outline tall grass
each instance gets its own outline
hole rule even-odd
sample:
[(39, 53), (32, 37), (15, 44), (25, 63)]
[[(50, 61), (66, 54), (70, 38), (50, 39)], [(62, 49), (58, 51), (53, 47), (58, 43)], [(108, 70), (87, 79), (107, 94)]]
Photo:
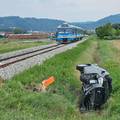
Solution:
[[(103, 49), (98, 50), (100, 51), (101, 63), (101, 65), (107, 69), (110, 73), (113, 79), (113, 91), (112, 96), (108, 102), (107, 107), (107, 109), (105, 110), (108, 114), (109, 115), (108, 118), (112, 120), (119, 120), (120, 118), (120, 114), (119, 116), (120, 110), (120, 101), (119, 103), (120, 97), (120, 60), (119, 62), (120, 58), (120, 48), (119, 50), (113, 46), (113, 41), (103, 41), (99, 42), (99, 47)], [(120, 42), (119, 40), (118, 42)]]
[[(117, 50), (112, 46), (112, 42), (96, 40), (96, 38), (91, 37), (89, 40), (79, 45), (75, 48), (66, 52), (60, 54), (44, 62), (42, 65), (36, 66), (16, 76), (10, 81), (6, 81), (4, 86), (0, 90), (0, 119), (3, 120), (59, 120), (110, 120), (119, 119), (120, 103), (119, 104), (120, 82), (119, 83), (120, 76), (119, 72), (120, 72), (119, 62), (115, 60), (116, 55), (115, 54)], [(76, 64), (81, 63), (79, 64), (86, 63), (96, 63), (96, 62), (100, 65), (106, 68), (111, 74), (113, 78), (113, 92), (112, 96), (108, 102), (103, 108), (103, 109), (100, 113), (96, 112), (81, 114), (78, 109), (77, 104), (79, 97), (80, 88), (79, 73), (75, 70)], [(34, 83), (38, 83), (52, 75), (56, 77), (56, 82), (50, 86), (47, 93), (39, 93), (26, 90), (24, 86)]]
[[(58, 55), (49, 60), (45, 61), (43, 65), (36, 66), (16, 76), (11, 80), (6, 82), (4, 87), (0, 91), (0, 96), (1, 94), (0, 101), (0, 107), (1, 107), (0, 111), (0, 115), (3, 120), (5, 115), (5, 119), (18, 119), (15, 117), (19, 117), (19, 119), (30, 119), (28, 120), (37, 119), (72, 119), (77, 117), (79, 112), (76, 108), (76, 104), (77, 96), (78, 93), (80, 88), (80, 83), (78, 79), (77, 81), (75, 77), (73, 74), (73, 65), (76, 60), (80, 55), (81, 53), (85, 51), (92, 42), (89, 40), (84, 43), (80, 44), (77, 48), (68, 51)], [(55, 76), (56, 80), (55, 84), (50, 87), (48, 92), (46, 93), (37, 93), (29, 91), (26, 90), (24, 86), (29, 85), (34, 82), (38, 83), (52, 75)], [(75, 65), (74, 68), (75, 70)], [(55, 93), (52, 92), (54, 91)]]
[(42, 45), (45, 45), (53, 43), (54, 42), (43, 41), (39, 41), (29, 42), (25, 42), (22, 40), (10, 40), (4, 39), (0, 41), (0, 54), (8, 52), (10, 52), (23, 49), (34, 47)]

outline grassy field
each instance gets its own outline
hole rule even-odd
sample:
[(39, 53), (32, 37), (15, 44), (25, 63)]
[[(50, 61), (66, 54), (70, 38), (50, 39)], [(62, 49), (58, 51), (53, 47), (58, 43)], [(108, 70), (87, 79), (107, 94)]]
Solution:
[(19, 40), (21, 41), (17, 40), (13, 41), (15, 40), (8, 41), (7, 39), (2, 40), (1, 38), (0, 43), (0, 54), (3, 53), (9, 52), (17, 50), (19, 50), (23, 49), (37, 46), (44, 45), (52, 43), (53, 42), (43, 41), (45, 42), (40, 41), (32, 42), (25, 42), (30, 40), (21, 40), (23, 41)]
[[(66, 52), (60, 54), (46, 61), (45, 61), (43, 65), (36, 66), (16, 76), (10, 81), (6, 81), (2, 86), (0, 90), (0, 119), (3, 120), (119, 120), (120, 118), (120, 101), (119, 103), (120, 97), (120, 50), (118, 46), (119, 41), (115, 42), (116, 41), (111, 41), (99, 40), (92, 36), (89, 40), (79, 45), (75, 48)], [(78, 106), (80, 87), (79, 72), (75, 70), (76, 64), (80, 63), (97, 63), (108, 70), (113, 78), (113, 92), (111, 97), (107, 103), (103, 107), (101, 111), (91, 112), (86, 113), (82, 114), (79, 111)], [(39, 83), (43, 80), (47, 78), (52, 75), (56, 77), (56, 82), (50, 86), (47, 93), (39, 93), (26, 90), (24, 87), (33, 83)]]

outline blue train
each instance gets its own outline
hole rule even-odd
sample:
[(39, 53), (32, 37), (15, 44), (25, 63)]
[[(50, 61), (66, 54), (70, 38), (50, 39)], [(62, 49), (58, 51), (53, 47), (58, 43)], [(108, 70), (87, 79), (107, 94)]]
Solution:
[(80, 33), (83, 33), (84, 30), (82, 28), (68, 24), (69, 23), (63, 23), (63, 24), (57, 27), (56, 36), (56, 41), (59, 43), (68, 43), (77, 41), (82, 39), (83, 38), (83, 34)]

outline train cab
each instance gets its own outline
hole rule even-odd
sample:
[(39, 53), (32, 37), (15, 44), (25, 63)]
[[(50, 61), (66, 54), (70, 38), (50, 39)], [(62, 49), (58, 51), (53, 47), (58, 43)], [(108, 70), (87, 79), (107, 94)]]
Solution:
[(83, 35), (79, 32), (83, 29), (82, 28), (71, 25), (67, 23), (63, 23), (62, 25), (58, 26), (56, 33), (56, 41), (60, 43), (68, 43), (73, 42), (79, 40), (80, 40), (80, 39), (82, 36)]

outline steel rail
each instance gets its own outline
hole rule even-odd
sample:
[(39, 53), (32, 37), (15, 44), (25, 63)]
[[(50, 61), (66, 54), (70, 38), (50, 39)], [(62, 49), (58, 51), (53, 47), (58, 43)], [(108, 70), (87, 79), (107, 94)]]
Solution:
[[(40, 51), (40, 53), (34, 54), (33, 55), (27, 56), (23, 58), (17, 59), (17, 60), (14, 60), (6, 63), (3, 63), (3, 64), (2, 63), (0, 64), (0, 70), (1, 68), (4, 68), (10, 65), (11, 65), (18, 62), (21, 62), (21, 61), (37, 56), (37, 55), (41, 55), (41, 54), (47, 53), (54, 50), (63, 47), (64, 45), (61, 46), (61, 45), (55, 45), (51, 47), (48, 47), (43, 49), (36, 50), (32, 52), (32, 51), (27, 54), (27, 53), (26, 54), (20, 54), (20, 55), (17, 55), (15, 57), (14, 56), (10, 57), (8, 59), (6, 59), (1, 62), (14, 58), (20, 57), (25, 55), (28, 55), (32, 53), (34, 53)], [(49, 48), (51, 48), (50, 50)], [(48, 49), (47, 51), (46, 49)], [(45, 50), (45, 51), (42, 51)], [(55, 46), (57, 46), (55, 47)], [(53, 48), (54, 47), (54, 48)]]
[(54, 47), (58, 46), (60, 45), (51, 45), (53, 46), (49, 46), (44, 48), (37, 49), (32, 51), (30, 51), (16, 55), (15, 55), (8, 57), (0, 59), (0, 63), (1, 62), (14, 58), (15, 58), (26, 55), (37, 52), (43, 50)]

